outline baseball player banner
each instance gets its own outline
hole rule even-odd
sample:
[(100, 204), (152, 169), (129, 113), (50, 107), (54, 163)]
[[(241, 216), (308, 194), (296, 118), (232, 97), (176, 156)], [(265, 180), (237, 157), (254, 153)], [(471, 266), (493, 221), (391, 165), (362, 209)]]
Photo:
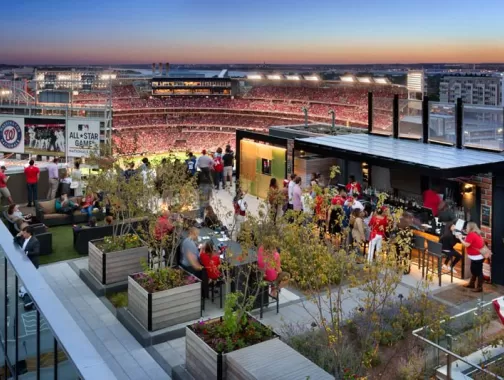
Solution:
[(93, 152), (98, 155), (98, 149), (100, 141), (100, 121), (83, 119), (69, 119), (67, 127), (68, 141), (68, 157), (89, 157), (92, 151)]
[(24, 118), (6, 116), (0, 115), (0, 152), (11, 153), (24, 153), (25, 146), (24, 133), (25, 126), (25, 122)]
[(24, 152), (33, 154), (51, 156), (64, 156), (66, 151), (65, 140), (65, 119), (26, 118), (24, 128), (25, 133), (24, 144)]

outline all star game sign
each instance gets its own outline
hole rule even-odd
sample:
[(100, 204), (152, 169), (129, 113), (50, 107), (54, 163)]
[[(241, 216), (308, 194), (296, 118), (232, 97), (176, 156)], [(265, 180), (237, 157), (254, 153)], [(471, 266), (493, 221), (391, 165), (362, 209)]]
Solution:
[(100, 142), (100, 121), (81, 119), (82, 120), (70, 119), (67, 124), (68, 156), (71, 157), (89, 157), (92, 151), (96, 152)]

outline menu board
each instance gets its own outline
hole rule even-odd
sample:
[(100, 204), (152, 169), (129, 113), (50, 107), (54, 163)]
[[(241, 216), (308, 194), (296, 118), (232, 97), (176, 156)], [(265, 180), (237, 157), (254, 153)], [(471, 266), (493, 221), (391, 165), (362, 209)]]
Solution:
[(481, 205), (481, 222), (482, 226), (490, 227), (491, 225), (491, 208), (488, 206), (483, 205), (482, 207)]

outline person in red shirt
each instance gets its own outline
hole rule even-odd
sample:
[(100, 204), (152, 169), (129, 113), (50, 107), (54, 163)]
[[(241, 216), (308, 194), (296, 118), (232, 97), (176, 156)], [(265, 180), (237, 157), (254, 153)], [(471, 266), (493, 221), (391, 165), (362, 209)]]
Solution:
[(375, 251), (380, 252), (383, 239), (386, 235), (387, 230), (388, 226), (388, 218), (384, 215), (385, 207), (381, 208), (377, 209), (371, 218), (369, 224), (370, 232), (368, 256), (368, 262), (372, 262), (374, 257)]
[(346, 190), (348, 194), (349, 195), (354, 197), (355, 198), (359, 198), (362, 193), (362, 188), (359, 182), (356, 181), (355, 176), (351, 175), (349, 177), (349, 182), (346, 186)]
[(437, 193), (431, 189), (429, 189), (423, 192), (423, 206), (432, 210), (434, 216), (436, 217), (438, 216), (439, 208), (441, 203), (441, 199)]
[(167, 209), (164, 209), (161, 215), (157, 220), (156, 223), (154, 230), (154, 235), (157, 241), (162, 241), (165, 236), (173, 231), (174, 227), (170, 219), (170, 210), (166, 208)]
[(214, 247), (211, 241), (204, 244), (204, 246), (200, 253), (199, 259), (202, 266), (204, 266), (207, 272), (208, 278), (211, 281), (217, 281), (221, 276), (220, 269), (219, 271), (220, 263), (220, 257), (218, 253), (214, 249)]
[(5, 166), (1, 166), (0, 169), (0, 201), (2, 197), (7, 198), (9, 204), (14, 204), (9, 190), (7, 187), (7, 182), (9, 178), (9, 177), (5, 175), (5, 171), (7, 170)]
[(485, 243), (481, 235), (481, 232), (475, 222), (469, 222), (467, 225), (467, 235), (464, 240), (461, 234), (458, 237), (461, 242), (466, 248), (466, 252), (471, 262), (471, 273), (472, 275), (469, 283), (463, 286), (471, 289), (475, 292), (483, 292), (483, 268), (484, 258), (480, 251), (485, 247)]
[(34, 160), (30, 160), (28, 165), (24, 170), (25, 175), (26, 179), (28, 196), (28, 202), (27, 207), (31, 207), (38, 198), (38, 183), (40, 175), (40, 169), (34, 165)]

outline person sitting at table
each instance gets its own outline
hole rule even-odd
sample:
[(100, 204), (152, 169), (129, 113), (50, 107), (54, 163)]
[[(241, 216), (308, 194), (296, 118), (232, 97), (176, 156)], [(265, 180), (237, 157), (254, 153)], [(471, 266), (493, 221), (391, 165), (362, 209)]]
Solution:
[(32, 216), (33, 215), (29, 214), (24, 215), (19, 209), (18, 205), (14, 204), (10, 204), (8, 207), (7, 213), (7, 217), (11, 223), (16, 223), (19, 225), (23, 222), (25, 222), (29, 224), (31, 223)]
[(220, 263), (220, 257), (218, 252), (214, 248), (212, 241), (207, 241), (204, 246), (200, 253), (200, 260), (201, 264), (205, 267), (208, 277), (209, 281), (217, 281), (221, 276), (220, 269), (219, 271)]
[(62, 193), (59, 198), (56, 199), (55, 203), (55, 207), (56, 213), (68, 214), (72, 214), (75, 210), (79, 208), (79, 206), (75, 204), (75, 203), (68, 199), (68, 197), (67, 193)]
[(278, 290), (286, 285), (290, 278), (290, 273), (282, 272), (280, 255), (278, 251), (270, 241), (266, 240), (263, 245), (260, 246), (257, 253), (257, 263), (258, 267), (264, 274), (264, 280), (273, 284), (271, 286), (270, 293), (271, 297), (277, 298)]
[(468, 257), (471, 261), (471, 281), (463, 286), (470, 289), (474, 292), (483, 292), (483, 283), (484, 279), (483, 274), (483, 264), (485, 259), (481, 253), (481, 251), (485, 246), (485, 242), (481, 235), (481, 232), (475, 222), (469, 222), (467, 225), (467, 235), (464, 240), (462, 235), (457, 236), (461, 243), (465, 246)]
[(188, 237), (183, 240), (181, 247), (181, 256), (180, 261), (183, 269), (201, 279), (201, 272), (204, 267), (200, 264), (199, 260), (200, 252), (196, 244), (197, 238), (198, 240), (199, 230), (193, 227), (189, 229), (189, 233)]
[(374, 257), (375, 251), (378, 252), (381, 250), (382, 242), (386, 235), (388, 226), (388, 219), (385, 214), (385, 207), (381, 207), (376, 210), (371, 219), (369, 224), (371, 232), (370, 235), (370, 240), (368, 252), (368, 262), (372, 262)]
[(203, 226), (212, 229), (222, 228), (222, 224), (218, 217), (211, 206), (210, 205), (205, 208)]
[[(446, 256), (442, 269), (448, 271), (453, 271), (453, 273), (458, 273), (454, 268), (457, 263), (462, 259), (462, 255), (453, 248), (457, 244), (458, 240), (454, 234), (456, 229), (454, 222), (450, 222), (445, 225), (444, 231), (439, 241), (442, 245), (442, 251)], [(448, 266), (449, 262), (450, 264), (449, 268)]]

